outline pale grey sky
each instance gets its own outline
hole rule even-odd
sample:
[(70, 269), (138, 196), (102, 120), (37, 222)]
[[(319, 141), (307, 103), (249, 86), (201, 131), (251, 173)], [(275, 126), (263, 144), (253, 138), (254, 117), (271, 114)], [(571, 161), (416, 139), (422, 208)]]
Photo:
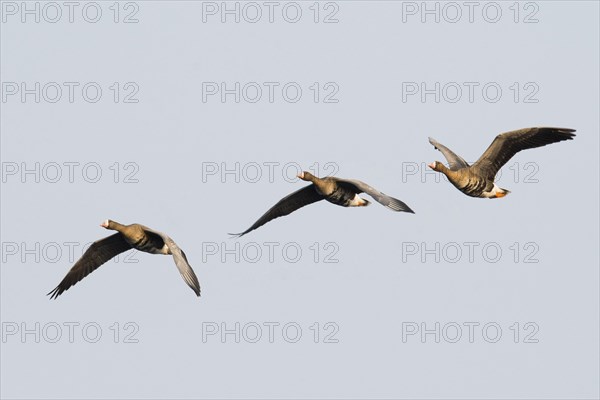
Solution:
[[(1, 2), (1, 94), (2, 222), (1, 315), (2, 325), (1, 394), (3, 398), (301, 398), (305, 397), (408, 398), (599, 398), (598, 142), (599, 122), (599, 27), (597, 2), (478, 2), (471, 10), (462, 3), (428, 3), (429, 15), (418, 2), (367, 1), (242, 3), (227, 2), (228, 14), (219, 2), (192, 1), (78, 2), (73, 7), (27, 2), (28, 14), (19, 2)], [(470, 161), (477, 159), (498, 133), (529, 126), (557, 126), (577, 129), (575, 140), (521, 152), (504, 167), (499, 185), (513, 191), (508, 197), (492, 201), (467, 197), (423, 166), (442, 157), (426, 140), (430, 135)], [(107, 263), (54, 301), (45, 296), (64, 276), (85, 245), (108, 234), (98, 226), (107, 217), (126, 224), (137, 222), (167, 233), (184, 249), (200, 281), (203, 295), (199, 300), (180, 278), (171, 258), (138, 253)], [(317, 203), (270, 223), (240, 239), (229, 239), (227, 232), (241, 232), (282, 197), (306, 184), (293, 178), (298, 166), (317, 173), (360, 179), (407, 203), (417, 214), (394, 213), (376, 204), (358, 210)]]

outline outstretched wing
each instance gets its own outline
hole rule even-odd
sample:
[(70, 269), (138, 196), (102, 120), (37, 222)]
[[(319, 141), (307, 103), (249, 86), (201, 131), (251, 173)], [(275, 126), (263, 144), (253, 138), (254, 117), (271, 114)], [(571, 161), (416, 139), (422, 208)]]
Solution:
[(534, 127), (536, 128), (527, 128), (503, 133), (497, 136), (489, 147), (473, 165), (473, 167), (479, 169), (481, 175), (493, 180), (500, 168), (514, 156), (517, 152), (527, 149), (541, 147), (553, 143), (573, 139), (575, 130), (566, 128)]
[(144, 228), (147, 234), (160, 236), (169, 249), (174, 259), (174, 261), (183, 279), (190, 288), (195, 292), (197, 296), (200, 296), (200, 285), (197, 276), (190, 265), (184, 252), (169, 236), (161, 232), (145, 227)]
[(439, 150), (444, 156), (448, 162), (450, 170), (456, 170), (469, 167), (469, 164), (465, 160), (443, 145), (438, 142), (433, 138), (429, 137), (429, 142), (433, 145), (435, 149)]
[(48, 294), (53, 300), (57, 297), (102, 265), (117, 255), (127, 250), (131, 249), (131, 247), (120, 233), (117, 233), (97, 241), (93, 243), (69, 271), (59, 285)]
[(324, 197), (317, 192), (314, 185), (312, 184), (290, 194), (282, 199), (272, 207), (249, 228), (244, 232), (236, 234), (229, 234), (240, 237), (260, 227), (273, 219), (288, 215), (300, 208), (323, 199)]
[(348, 179), (336, 179), (339, 186), (344, 186), (357, 193), (363, 192), (369, 195), (382, 205), (394, 211), (401, 212), (399, 211), (414, 213), (412, 209), (402, 201), (383, 193), (363, 182), (358, 180)]

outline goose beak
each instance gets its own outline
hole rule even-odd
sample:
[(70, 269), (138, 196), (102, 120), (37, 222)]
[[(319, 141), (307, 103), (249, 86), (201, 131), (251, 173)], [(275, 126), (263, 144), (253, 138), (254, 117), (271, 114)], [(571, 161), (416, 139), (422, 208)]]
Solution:
[(107, 228), (108, 228), (108, 220), (103, 221), (100, 225), (100, 227)]
[(427, 164), (429, 168), (434, 169), (435, 169), (435, 163), (432, 162), (432, 163)]
[(304, 179), (304, 172), (302, 172), (296, 176), (299, 177), (297, 178)]

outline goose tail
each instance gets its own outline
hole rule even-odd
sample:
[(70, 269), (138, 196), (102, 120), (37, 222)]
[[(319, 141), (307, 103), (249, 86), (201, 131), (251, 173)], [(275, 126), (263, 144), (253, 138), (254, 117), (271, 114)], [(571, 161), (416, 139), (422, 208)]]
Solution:
[(495, 196), (496, 198), (500, 198), (504, 197), (510, 193), (510, 191), (506, 189), (502, 188), (498, 188), (500, 189), (496, 191)]

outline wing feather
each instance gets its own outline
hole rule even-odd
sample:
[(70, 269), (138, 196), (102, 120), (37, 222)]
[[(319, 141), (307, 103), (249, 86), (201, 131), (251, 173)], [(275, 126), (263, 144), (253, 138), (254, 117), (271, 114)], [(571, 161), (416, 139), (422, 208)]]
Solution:
[(438, 142), (434, 139), (430, 137), (429, 142), (433, 145), (435, 149), (439, 150), (444, 156), (448, 162), (450, 170), (457, 170), (463, 168), (468, 168), (469, 164), (465, 160), (443, 145)]
[(573, 139), (575, 130), (566, 128), (534, 127), (536, 128), (527, 128), (503, 133), (497, 136), (489, 147), (473, 165), (474, 168), (479, 170), (479, 173), (489, 179), (493, 180), (499, 169), (517, 153), (522, 150), (540, 147), (553, 143)]
[(112, 235), (94, 242), (86, 251), (81, 258), (77, 261), (57, 287), (50, 292), (51, 299), (55, 299), (64, 292), (102, 265), (117, 255), (132, 248), (120, 232)]
[(167, 246), (172, 254), (174, 261), (181, 276), (188, 286), (195, 292), (197, 296), (200, 296), (200, 285), (197, 277), (190, 264), (189, 263), (185, 254), (174, 241), (171, 237), (161, 232), (145, 227), (144, 228), (147, 234), (154, 235), (158, 235)]
[(235, 236), (240, 237), (260, 227), (273, 219), (288, 215), (300, 208), (318, 201), (322, 200), (324, 197), (317, 192), (314, 185), (312, 184), (290, 194), (282, 199), (272, 207), (249, 228), (245, 232), (234, 234), (230, 234)]
[(349, 188), (355, 192), (360, 193), (364, 192), (386, 207), (394, 211), (401, 212), (401, 211), (405, 212), (414, 213), (414, 211), (406, 204), (400, 200), (385, 194), (365, 183), (359, 180), (349, 179), (337, 179), (338, 184)]

